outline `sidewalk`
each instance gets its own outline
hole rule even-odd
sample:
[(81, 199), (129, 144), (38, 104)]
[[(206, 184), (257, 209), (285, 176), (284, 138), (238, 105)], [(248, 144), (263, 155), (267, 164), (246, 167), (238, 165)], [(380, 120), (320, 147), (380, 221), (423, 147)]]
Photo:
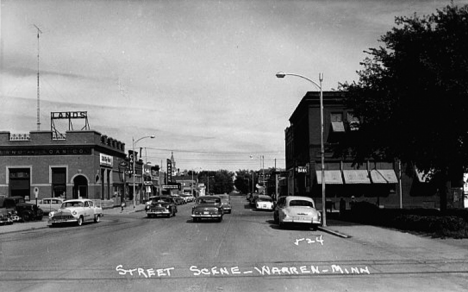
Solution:
[[(0, 226), (0, 234), (18, 232), (47, 228), (48, 216), (44, 216), (41, 221), (20, 222), (16, 222), (11, 225), (4, 225)], [(124, 214), (128, 214), (136, 212), (140, 212), (144, 211), (145, 204), (137, 204), (133, 209), (133, 205), (125, 207), (123, 213), (120, 207), (115, 207), (109, 206), (107, 207), (103, 206), (103, 216), (110, 215)]]

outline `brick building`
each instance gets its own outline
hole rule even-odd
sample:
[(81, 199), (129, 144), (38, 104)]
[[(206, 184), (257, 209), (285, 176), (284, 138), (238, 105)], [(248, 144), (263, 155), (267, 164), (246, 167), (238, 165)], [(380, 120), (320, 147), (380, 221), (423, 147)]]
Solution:
[(28, 134), (13, 134), (4, 131), (0, 132), (0, 195), (9, 196), (16, 195), (31, 199), (35, 198), (34, 190), (38, 190), (38, 198), (62, 196), (67, 199), (83, 197), (93, 199), (108, 199), (124, 193), (124, 184), (126, 180), (124, 171), (127, 166), (124, 143), (93, 130), (67, 131), (65, 136), (54, 136), (52, 131), (33, 131)]
[[(390, 207), (422, 207), (438, 208), (440, 200), (434, 185), (426, 180), (414, 170), (408, 171), (407, 166), (401, 167), (397, 161), (378, 161), (370, 159), (361, 165), (354, 165), (351, 157), (347, 160), (336, 156), (330, 146), (356, 133), (359, 127), (359, 122), (353, 115), (353, 110), (345, 108), (343, 101), (344, 93), (333, 91), (323, 93), (323, 102), (324, 106), (323, 115), (324, 126), (325, 166), (326, 198), (333, 203), (338, 203), (342, 197), (349, 202), (352, 195), (359, 201), (367, 201), (385, 208)], [(288, 194), (312, 196), (321, 204), (321, 171), (320, 118), (320, 92), (307, 92), (300, 102), (290, 118), (290, 126), (285, 129), (285, 142)]]

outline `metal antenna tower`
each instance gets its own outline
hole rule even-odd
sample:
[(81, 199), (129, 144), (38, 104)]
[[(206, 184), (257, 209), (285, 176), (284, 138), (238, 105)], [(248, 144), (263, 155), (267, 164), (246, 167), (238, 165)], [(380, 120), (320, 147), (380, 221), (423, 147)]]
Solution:
[(33, 23), (34, 26), (37, 30), (37, 131), (40, 131), (40, 88), (39, 77), (40, 73), (39, 68), (39, 51), (40, 53), (39, 46), (39, 39), (40, 35), (42, 32), (39, 27), (34, 24)]

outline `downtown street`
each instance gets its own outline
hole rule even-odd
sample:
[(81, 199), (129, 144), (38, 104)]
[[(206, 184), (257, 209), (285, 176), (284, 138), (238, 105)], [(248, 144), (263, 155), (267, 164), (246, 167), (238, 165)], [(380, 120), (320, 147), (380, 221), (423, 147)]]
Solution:
[(82, 226), (69, 226), (34, 229), (4, 233), (0, 230), (0, 291), (9, 291), (201, 291), (465, 291), (468, 286), (468, 250), (465, 239), (459, 241), (434, 239), (383, 228), (353, 224), (331, 220), (328, 227), (314, 230), (296, 227), (281, 229), (273, 221), (273, 212), (253, 210), (243, 196), (232, 195), (233, 214), (225, 214), (222, 222), (203, 221), (194, 223), (190, 218), (192, 203), (178, 206), (179, 211), (174, 218), (147, 218), (140, 205), (135, 213), (130, 206), (121, 214), (119, 208), (107, 210), (99, 223), (89, 223)]

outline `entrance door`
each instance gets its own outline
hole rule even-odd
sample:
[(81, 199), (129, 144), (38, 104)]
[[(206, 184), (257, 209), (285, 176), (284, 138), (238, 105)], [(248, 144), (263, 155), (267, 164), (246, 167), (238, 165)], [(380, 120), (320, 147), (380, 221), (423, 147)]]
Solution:
[(74, 182), (73, 191), (73, 197), (74, 199), (78, 199), (79, 197), (84, 198), (88, 198), (88, 191), (87, 193), (88, 186), (88, 182), (85, 176), (79, 175), (80, 176), (76, 176), (73, 181)]

